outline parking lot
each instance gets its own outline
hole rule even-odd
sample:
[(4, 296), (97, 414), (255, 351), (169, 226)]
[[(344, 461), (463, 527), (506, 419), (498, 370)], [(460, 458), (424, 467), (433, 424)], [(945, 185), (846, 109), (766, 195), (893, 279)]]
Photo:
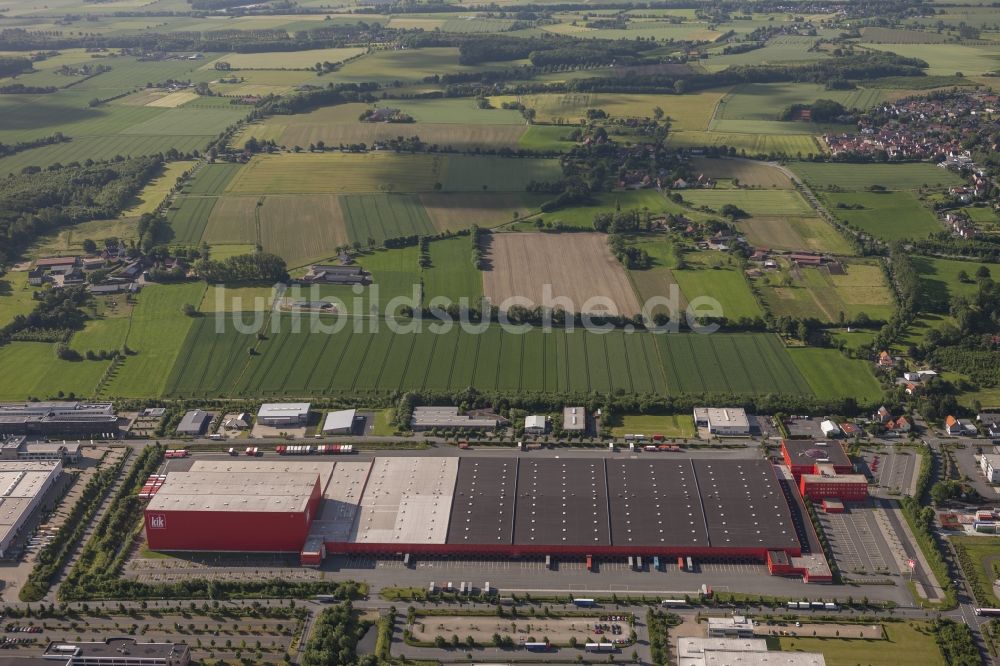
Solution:
[(890, 547), (883, 535), (887, 526), (879, 518), (877, 509), (866, 507), (852, 507), (849, 513), (839, 514), (818, 513), (819, 519), (828, 538), (832, 552), (838, 566), (846, 576), (875, 576), (882, 577), (900, 572)]
[(877, 495), (884, 496), (912, 495), (915, 491), (917, 475), (921, 458), (919, 453), (911, 449), (891, 445), (878, 448), (866, 448), (862, 450), (861, 471), (871, 478), (877, 487)]
[(986, 442), (969, 441), (959, 445), (952, 449), (953, 457), (962, 475), (967, 477), (978, 493), (988, 501), (994, 501), (1000, 494), (1000, 487), (994, 486), (988, 483), (981, 469), (979, 460), (977, 456), (977, 449), (981, 449), (985, 453), (994, 453), (996, 448)]

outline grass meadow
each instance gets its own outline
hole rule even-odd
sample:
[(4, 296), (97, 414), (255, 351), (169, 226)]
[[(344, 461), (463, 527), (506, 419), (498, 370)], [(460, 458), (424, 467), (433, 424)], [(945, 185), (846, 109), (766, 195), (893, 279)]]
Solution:
[(102, 395), (119, 398), (152, 396), (164, 394), (166, 382), (175, 364), (185, 365), (191, 360), (179, 355), (189, 328), (202, 318), (184, 316), (181, 311), (183, 305), (190, 304), (196, 307), (202, 300), (207, 285), (201, 282), (173, 285), (147, 285), (137, 297), (137, 303), (134, 307), (125, 344), (136, 353), (126, 358), (105, 386)]
[(809, 133), (777, 135), (728, 131), (724, 132), (687, 130), (672, 132), (668, 137), (667, 144), (673, 148), (684, 148), (725, 147), (735, 148), (740, 155), (765, 155), (778, 154), (793, 157), (824, 153), (825, 149), (820, 144), (815, 135)]
[(27, 284), (27, 272), (9, 272), (0, 276), (0, 327), (4, 326), (18, 315), (25, 315), (31, 312), (35, 306), (32, 296), (35, 289)]
[(431, 266), (422, 270), (424, 297), (424, 302), (429, 304), (434, 297), (440, 296), (448, 298), (453, 302), (458, 302), (460, 298), (467, 298), (470, 304), (477, 307), (483, 295), (483, 274), (473, 265), (471, 236), (460, 236), (455, 238), (432, 242), (429, 247)]
[(703, 189), (683, 191), (681, 195), (686, 202), (697, 207), (707, 206), (718, 211), (724, 204), (732, 204), (740, 208), (750, 215), (792, 216), (813, 214), (806, 200), (795, 190), (747, 190)]
[[(294, 332), (285, 320), (281, 333), (269, 333), (264, 341), (229, 326), (224, 334), (215, 333), (214, 318), (206, 317), (194, 320), (179, 358), (167, 382), (166, 395), (187, 397), (246, 396), (268, 397), (330, 394), (342, 391), (387, 391), (425, 389), (454, 390), (471, 386), (484, 390), (554, 391), (568, 393), (619, 391), (676, 395), (707, 392), (812, 394), (812, 388), (778, 339), (770, 334), (656, 335), (615, 331), (605, 334), (534, 329), (523, 335), (505, 333), (494, 325), (478, 336), (455, 328), (437, 336), (427, 331), (415, 334), (395, 333), (383, 325), (376, 331), (356, 331), (348, 324), (329, 334)], [(839, 371), (839, 354), (827, 360)], [(250, 346), (256, 347), (254, 356), (246, 352)]]
[(776, 282), (773, 276), (766, 276), (757, 282), (766, 309), (774, 316), (787, 316), (799, 319), (811, 318), (830, 323), (839, 322), (841, 314), (849, 321), (864, 313), (872, 319), (886, 321), (891, 318), (895, 307), (890, 288), (881, 267), (875, 264), (863, 263), (847, 263), (845, 275), (833, 274), (825, 268), (798, 267), (790, 269), (786, 266), (784, 271), (792, 281), (788, 287)]
[(944, 666), (946, 662), (928, 625), (922, 624), (915, 626), (909, 623), (886, 623), (881, 626), (885, 636), (885, 640), (797, 637), (768, 638), (769, 650), (778, 647), (782, 651), (794, 652), (799, 651), (823, 653), (827, 666), (855, 666), (860, 663), (869, 666), (895, 666), (899, 664), (910, 666)]
[(642, 434), (647, 436), (660, 435), (670, 438), (692, 438), (696, 436), (696, 432), (693, 417), (687, 414), (661, 415), (632, 415), (626, 414), (617, 419), (618, 423), (611, 426), (611, 434), (615, 437), (622, 437), (626, 434)]
[(433, 235), (436, 230), (420, 200), (415, 194), (359, 194), (345, 196), (339, 198), (348, 240), (367, 245), (370, 238), (380, 245), (385, 239), (414, 235)]
[[(827, 202), (829, 211), (845, 222), (884, 241), (925, 238), (931, 234), (942, 229), (941, 225), (930, 211), (923, 207), (914, 195), (907, 191), (879, 193), (862, 192), (846, 193), (824, 193), (823, 197)], [(837, 203), (849, 206), (863, 206), (860, 210), (837, 208)]]
[(879, 399), (882, 393), (880, 385), (872, 373), (871, 363), (862, 359), (848, 359), (837, 350), (824, 348), (795, 348), (787, 350), (789, 355), (816, 396), (822, 399), (834, 399), (852, 396), (860, 404), (871, 404)]
[(692, 167), (698, 174), (702, 173), (717, 180), (730, 180), (746, 187), (793, 189), (792, 180), (777, 168), (761, 162), (753, 160), (719, 159), (700, 157), (693, 157), (691, 161)]
[(788, 167), (813, 187), (823, 189), (834, 186), (843, 190), (854, 191), (864, 190), (874, 184), (881, 185), (891, 190), (915, 190), (922, 186), (939, 187), (962, 184), (964, 182), (958, 175), (929, 163), (908, 163), (850, 164), (803, 162), (793, 162)]
[(214, 197), (178, 197), (172, 203), (166, 214), (172, 230), (174, 242), (186, 244), (198, 244), (204, 235), (214, 208), (218, 199)]
[(737, 221), (736, 226), (742, 231), (753, 246), (775, 250), (809, 251), (844, 256), (849, 256), (856, 253), (848, 241), (831, 225), (821, 218), (802, 216), (756, 216)]
[(741, 272), (737, 269), (693, 268), (686, 268), (672, 271), (672, 275), (678, 284), (687, 303), (699, 297), (706, 297), (714, 299), (720, 304), (723, 316), (733, 321), (743, 318), (754, 318), (763, 316), (763, 313)]

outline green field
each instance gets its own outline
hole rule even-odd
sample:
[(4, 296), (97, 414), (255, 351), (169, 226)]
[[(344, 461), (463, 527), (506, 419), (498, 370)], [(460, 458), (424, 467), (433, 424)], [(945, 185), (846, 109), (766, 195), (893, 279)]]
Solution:
[(795, 348), (788, 350), (789, 355), (818, 398), (833, 399), (848, 396), (852, 397), (860, 404), (870, 404), (878, 400), (882, 392), (877, 380), (872, 373), (872, 364), (862, 359), (848, 359), (837, 350), (821, 348)]
[(820, 189), (835, 186), (843, 190), (856, 191), (864, 190), (873, 184), (880, 185), (891, 190), (915, 190), (922, 186), (939, 187), (962, 184), (962, 178), (950, 171), (929, 163), (910, 163), (848, 164), (805, 162), (791, 162), (789, 167), (812, 186)]
[(688, 268), (672, 271), (673, 276), (679, 285), (685, 299), (689, 303), (696, 298), (703, 297), (716, 300), (721, 307), (722, 315), (732, 322), (744, 318), (755, 318), (762, 317), (763, 313), (740, 270), (705, 268)]
[[(510, 390), (576, 393), (617, 391), (679, 395), (706, 392), (749, 394), (779, 393), (812, 394), (809, 386), (776, 336), (762, 334), (664, 335), (572, 332), (535, 329), (524, 335), (504, 333), (495, 325), (479, 336), (454, 328), (438, 336), (426, 329), (420, 334), (395, 333), (382, 322), (377, 333), (367, 329), (357, 333), (347, 321), (334, 333), (292, 332), (286, 319), (279, 334), (272, 332), (261, 342), (251, 334), (241, 334), (230, 325), (217, 334), (214, 318), (195, 319), (179, 357), (186, 361), (177, 363), (167, 383), (166, 393), (175, 396), (240, 396), (321, 395), (344, 391), (385, 391), (426, 389), (457, 390), (471, 385), (481, 390)], [(256, 345), (256, 355), (247, 355), (247, 347)]]
[(563, 175), (558, 159), (527, 159), (465, 156), (461, 155), (452, 155), (447, 158), (447, 164), (443, 183), (445, 191), (460, 192), (503, 192), (524, 191), (531, 181), (550, 181), (559, 180)]
[[(937, 310), (946, 310), (957, 296), (971, 297), (979, 290), (976, 272), (983, 266), (989, 269), (994, 280), (1000, 278), (1000, 265), (916, 256), (911, 259), (920, 276), (922, 300), (925, 306), (933, 304)], [(962, 270), (967, 274), (969, 282), (959, 281), (959, 274)]]
[(179, 356), (186, 335), (193, 322), (202, 321), (208, 318), (191, 318), (181, 314), (181, 307), (188, 303), (197, 307), (202, 300), (206, 287), (202, 282), (174, 285), (147, 285), (137, 298), (137, 303), (133, 311), (125, 344), (136, 353), (128, 357), (105, 386), (102, 395), (114, 397), (143, 397), (163, 394), (167, 379), (176, 364), (183, 365), (191, 361), (183, 356)]
[[(753, 83), (736, 86), (731, 92), (724, 97), (717, 108), (715, 118), (726, 120), (748, 120), (771, 121), (778, 120), (782, 112), (792, 104), (809, 104), (819, 99), (831, 99), (839, 102), (848, 108), (868, 109), (884, 100), (886, 91), (878, 89), (834, 90), (826, 90), (822, 84), (790, 83)], [(786, 124), (799, 127), (798, 133), (813, 133), (807, 129), (811, 125), (798, 122), (790, 122)]]
[(349, 195), (340, 198), (347, 234), (350, 241), (365, 244), (371, 239), (380, 244), (386, 239), (415, 235), (433, 235), (436, 231), (418, 197), (414, 195), (401, 194), (397, 195), (375, 194), (366, 195)]
[(810, 387), (777, 337), (769, 334), (733, 334), (716, 333), (707, 335), (659, 335), (656, 339), (666, 370), (670, 394), (699, 393), (755, 394), (779, 393), (788, 394), (811, 394)]
[(27, 272), (11, 272), (0, 276), (0, 327), (4, 326), (12, 320), (16, 315), (25, 315), (31, 312), (35, 306), (32, 296), (34, 289), (27, 284)]
[(834, 226), (819, 217), (797, 216), (756, 216), (751, 218), (738, 220), (735, 226), (746, 235), (748, 241), (755, 247), (777, 250), (810, 251), (843, 256), (855, 255), (855, 250)]
[[(618, 210), (626, 211), (634, 209), (657, 214), (668, 212), (685, 212), (684, 208), (668, 200), (660, 193), (652, 189), (597, 193), (593, 197), (593, 205), (576, 206), (560, 209), (543, 216), (543, 220), (572, 227), (592, 230), (594, 218), (599, 214), (612, 213)], [(534, 220), (521, 222), (518, 228), (526, 230), (533, 229)]]
[(203, 195), (217, 195), (223, 193), (231, 180), (241, 170), (241, 165), (228, 163), (219, 163), (204, 165), (192, 180), (187, 183), (184, 189), (184, 194)]
[[(916, 625), (926, 630), (921, 632), (910, 623), (884, 623), (881, 628), (885, 633), (885, 640), (794, 637), (768, 638), (769, 648), (774, 649), (773, 644), (777, 644), (781, 651), (801, 651), (822, 653), (828, 666), (896, 666), (903, 664), (910, 666), (942, 666), (946, 664), (928, 625)], [(796, 633), (807, 633), (807, 624)]]
[(708, 128), (708, 122), (723, 95), (724, 91), (704, 91), (696, 93), (681, 95), (610, 94), (592, 93), (541, 94), (497, 97), (492, 99), (493, 104), (498, 107), (504, 102), (517, 101), (536, 111), (535, 122), (559, 125), (576, 125), (586, 118), (587, 109), (601, 109), (613, 118), (652, 118), (654, 108), (660, 107), (671, 120), (671, 126), (679, 130), (703, 130)]
[(186, 244), (196, 244), (200, 242), (208, 224), (214, 207), (218, 199), (214, 197), (177, 197), (171, 204), (166, 215), (173, 232), (173, 241)]
[(718, 211), (724, 204), (732, 204), (740, 208), (750, 215), (810, 215), (812, 211), (805, 199), (795, 190), (745, 190), (701, 189), (682, 191), (681, 195), (685, 201), (694, 206), (707, 206)]
[[(846, 274), (833, 273), (826, 268), (790, 267), (784, 263), (781, 276), (770, 274), (757, 281), (766, 308), (775, 316), (787, 316), (798, 319), (814, 318), (820, 321), (836, 324), (842, 315), (847, 321), (851, 321), (862, 313), (875, 320), (887, 322), (895, 311), (891, 292), (881, 268), (876, 264), (844, 263)], [(790, 282), (786, 285), (783, 279), (786, 275)]]
[[(931, 234), (943, 228), (930, 211), (922, 206), (915, 196), (908, 191), (879, 193), (860, 192), (848, 193), (826, 193), (822, 196), (828, 204), (828, 208), (834, 215), (850, 225), (884, 241), (925, 238)], [(859, 205), (864, 207), (860, 210), (837, 208), (837, 204), (852, 206)]]
[(51, 343), (25, 342), (12, 342), (0, 347), (0, 366), (6, 370), (0, 374), (0, 400), (23, 400), (27, 398), (51, 399), (73, 395), (82, 397), (93, 395), (100, 379), (111, 361), (65, 361), (57, 359), (55, 353), (56, 345)]
[(696, 431), (692, 415), (631, 415), (627, 414), (620, 417), (617, 423), (611, 427), (611, 434), (615, 437), (621, 437), (627, 434), (642, 434), (650, 436), (659, 434), (669, 438), (692, 438), (696, 436)]
[(425, 303), (430, 303), (430, 299), (439, 296), (448, 298), (451, 302), (458, 302), (462, 298), (466, 298), (471, 306), (478, 307), (483, 295), (483, 282), (482, 273), (474, 266), (472, 258), (472, 236), (462, 236), (456, 238), (432, 242), (430, 248), (431, 267), (422, 270)]
[[(1000, 607), (1000, 600), (998, 600), (991, 584), (996, 579), (997, 566), (1000, 562), (1000, 544), (993, 538), (978, 536), (965, 536), (963, 537), (951, 537), (950, 540), (960, 553), (964, 551), (969, 557), (977, 568), (977, 571), (966, 573), (967, 577), (977, 577), (982, 582), (979, 594), (985, 594), (988, 599), (977, 599), (977, 601), (991, 607)], [(960, 556), (959, 562), (965, 567)]]
[(673, 148), (729, 147), (735, 148), (738, 154), (751, 156), (762, 155), (784, 155), (790, 157), (804, 157), (825, 152), (814, 134), (806, 133), (809, 127), (803, 127), (804, 133), (779, 135), (738, 132), (689, 131), (672, 132), (668, 137), (667, 144)]

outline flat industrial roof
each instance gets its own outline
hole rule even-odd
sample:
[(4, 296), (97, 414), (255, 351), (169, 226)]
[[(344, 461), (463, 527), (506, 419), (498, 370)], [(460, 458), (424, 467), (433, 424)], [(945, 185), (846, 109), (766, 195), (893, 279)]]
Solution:
[(604, 459), (522, 459), (518, 467), (517, 482), (517, 504), (515, 508), (514, 543), (528, 545), (610, 545), (611, 539), (608, 517), (608, 497), (604, 464)]
[(607, 460), (607, 474), (611, 511), (611, 529), (615, 545), (657, 546), (687, 545), (704, 547), (709, 545), (708, 530), (694, 469), (690, 460), (632, 460)]
[(263, 403), (258, 412), (258, 418), (286, 417), (307, 414), (310, 409), (311, 403)]
[(317, 473), (267, 472), (192, 472), (169, 472), (166, 480), (150, 501), (148, 509), (154, 511), (217, 511), (240, 512), (300, 512), (305, 510), (319, 478)]
[(381, 457), (374, 461), (361, 502), (360, 510), (352, 532), (354, 541), (359, 543), (444, 544), (447, 537), (448, 525), (459, 464), (457, 457)]
[(515, 495), (518, 458), (465, 458), (460, 462), (456, 482), (447, 538), (447, 543), (462, 544), (511, 544), (513, 536)]
[(570, 431), (581, 431), (586, 429), (586, 409), (582, 407), (571, 407), (564, 407), (563, 414), (563, 430)]
[(853, 464), (840, 442), (818, 442), (807, 440), (786, 440), (782, 443), (788, 453), (793, 465), (809, 465), (821, 462), (829, 462), (836, 466), (849, 466)]
[(338, 461), (328, 482), (325, 487), (317, 515), (310, 528), (310, 536), (318, 536), (327, 541), (346, 541), (350, 538), (352, 526), (357, 515), (359, 505), (372, 465), (372, 461), (358, 461), (342, 462)]
[(800, 548), (788, 505), (772, 466), (764, 460), (706, 460), (676, 459), (480, 458), (462, 457), (459, 464), (446, 541), (451, 544), (579, 545), (652, 547), (656, 546)]
[(353, 426), (356, 413), (354, 409), (329, 412), (326, 416), (322, 429), (325, 432), (331, 430), (340, 430), (345, 429), (350, 430)]
[(696, 421), (706, 420), (711, 427), (736, 427), (749, 428), (749, 422), (745, 409), (733, 407), (724, 408), (704, 407), (698, 407), (693, 410)]
[(236, 459), (210, 460), (195, 460), (190, 466), (188, 471), (195, 472), (223, 472), (232, 474), (251, 473), (270, 473), (274, 474), (289, 473), (316, 473), (319, 477), (321, 490), (329, 484), (335, 465), (335, 461), (309, 460), (291, 460), (279, 458), (267, 460), (240, 458)]

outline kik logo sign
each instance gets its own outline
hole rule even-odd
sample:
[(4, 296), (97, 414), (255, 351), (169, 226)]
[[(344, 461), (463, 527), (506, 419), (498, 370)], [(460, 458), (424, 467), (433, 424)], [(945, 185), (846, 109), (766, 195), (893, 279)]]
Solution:
[(149, 518), (149, 527), (153, 529), (166, 529), (166, 519), (165, 515), (161, 514), (152, 514)]

